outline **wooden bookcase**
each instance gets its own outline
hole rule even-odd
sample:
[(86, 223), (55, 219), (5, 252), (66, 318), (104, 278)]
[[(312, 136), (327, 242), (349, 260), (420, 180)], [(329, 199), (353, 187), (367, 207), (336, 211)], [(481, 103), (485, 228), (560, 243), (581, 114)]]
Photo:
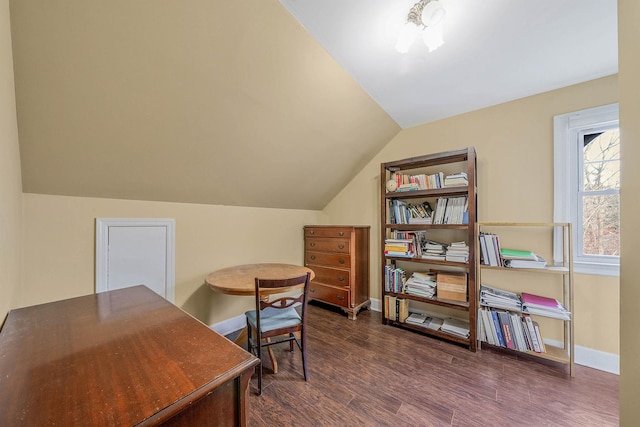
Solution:
[[(472, 351), (476, 351), (477, 340), (476, 335), (476, 245), (477, 193), (476, 154), (473, 146), (463, 149), (438, 153), (388, 162), (381, 164), (381, 237), (382, 303), (383, 323), (436, 337), (466, 346)], [(442, 272), (463, 273), (467, 274), (467, 289), (462, 301), (438, 298), (437, 294), (431, 298), (399, 292), (393, 292), (385, 287), (385, 272), (388, 266), (392, 264), (405, 270), (408, 278), (413, 272), (438, 271)], [(417, 256), (411, 258), (391, 256), (385, 253), (385, 240), (393, 238), (396, 231), (401, 232), (425, 232), (426, 238), (445, 243), (465, 241), (469, 248), (468, 262), (455, 262), (427, 259)], [(416, 204), (426, 201), (437, 211), (437, 198), (467, 197), (467, 219), (461, 223), (429, 224), (399, 224), (391, 218), (394, 201)], [(425, 311), (430, 313), (433, 308), (441, 316), (461, 319), (469, 322), (469, 337), (465, 338), (421, 326), (389, 319), (385, 304), (385, 296), (409, 300), (410, 311)], [(441, 172), (445, 175), (462, 172), (467, 174), (468, 184), (463, 186), (423, 189), (408, 191), (387, 191), (387, 183), (394, 174), (435, 174)]]
[[(531, 279), (542, 282), (545, 277), (549, 283), (543, 290), (536, 282), (535, 287), (526, 287), (520, 291), (548, 297), (555, 297), (555, 295), (544, 295), (544, 292), (552, 292), (558, 296), (556, 297), (571, 314), (571, 320), (564, 320), (531, 314), (532, 319), (543, 317), (547, 323), (561, 322), (562, 338), (558, 340), (545, 341), (546, 352), (542, 353), (531, 351), (524, 352), (530, 356), (569, 365), (570, 375), (574, 377), (574, 328), (573, 291), (573, 264), (572, 231), (571, 223), (480, 222), (476, 226), (476, 235), (486, 232), (499, 236), (501, 248), (524, 249), (542, 256), (547, 262), (547, 268), (511, 268), (481, 264), (481, 249), (477, 248), (478, 255), (476, 258), (478, 287), (475, 294), (480, 298), (480, 285), (483, 281), (490, 286), (518, 293), (517, 285)], [(501, 347), (497, 347), (521, 355), (522, 352)], [(490, 344), (479, 341), (478, 347)], [(544, 329), (541, 328), (542, 338), (545, 338)], [(555, 254), (552, 245), (556, 242)], [(479, 299), (476, 306), (481, 307)], [(488, 277), (491, 272), (490, 283)], [(512, 311), (518, 314), (523, 312)]]

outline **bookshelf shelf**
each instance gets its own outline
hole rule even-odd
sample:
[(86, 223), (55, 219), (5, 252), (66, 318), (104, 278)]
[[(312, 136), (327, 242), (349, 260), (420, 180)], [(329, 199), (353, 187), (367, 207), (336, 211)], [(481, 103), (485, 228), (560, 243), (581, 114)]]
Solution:
[[(395, 300), (409, 301), (409, 311), (430, 313), (429, 308), (437, 308), (439, 316), (467, 322), (469, 331), (468, 339), (440, 330), (436, 330), (406, 322), (390, 317), (398, 310), (388, 309), (383, 302), (383, 324), (406, 329), (468, 347), (472, 351), (476, 351), (476, 281), (475, 256), (477, 197), (476, 153), (473, 147), (381, 163), (381, 257), (382, 277), (386, 279), (382, 287), (382, 301)], [(410, 274), (429, 272), (435, 274), (464, 275), (464, 284), (451, 284), (457, 293), (450, 299), (438, 298), (438, 294), (432, 297), (420, 296), (388, 288), (386, 276), (390, 268), (405, 271), (408, 279)], [(463, 206), (458, 205), (457, 213), (451, 208), (451, 216), (434, 223), (403, 223), (411, 220), (397, 214), (394, 207), (401, 205), (422, 204), (433, 205), (433, 219), (438, 211), (449, 212), (447, 208), (438, 207), (438, 200), (452, 206), (455, 197)], [(455, 242), (464, 242), (468, 247), (468, 262), (426, 259), (421, 257), (422, 243), (427, 240), (439, 241), (448, 245)], [(414, 236), (414, 246), (421, 246), (413, 257), (397, 256), (385, 253), (386, 242), (403, 234)], [(405, 189), (397, 175), (417, 180), (412, 182), (420, 182), (420, 188), (407, 191), (388, 191), (395, 186), (387, 187), (387, 182), (393, 179), (400, 190)], [(444, 186), (444, 176), (450, 178), (457, 174), (465, 175), (466, 180), (450, 186)], [(462, 286), (465, 291), (459, 291), (455, 286)], [(424, 180), (426, 175), (427, 185), (418, 179)], [(447, 283), (442, 283), (443, 289)]]
[(484, 270), (496, 270), (510, 272), (527, 272), (539, 274), (546, 274), (565, 275), (569, 273), (569, 269), (566, 267), (558, 267), (536, 268), (511, 268), (492, 266), (480, 265), (479, 269), (480, 268)]
[(414, 331), (429, 336), (433, 336), (450, 341), (460, 344), (464, 345), (468, 345), (468, 341), (469, 340), (452, 335), (439, 331), (430, 329), (426, 327), (419, 326), (404, 322), (399, 322), (392, 320), (388, 320), (387, 324)]
[(386, 294), (397, 297), (421, 302), (424, 302), (435, 305), (452, 308), (453, 309), (467, 311), (469, 308), (469, 302), (462, 302), (440, 299), (436, 298), (438, 297), (430, 298), (422, 297), (404, 293), (387, 292)]
[[(542, 268), (512, 268), (485, 264), (484, 254), (478, 242), (476, 242), (478, 256), (476, 262), (478, 288), (475, 292), (479, 299), (476, 307), (496, 311), (507, 311), (520, 315), (529, 315), (533, 320), (542, 318), (549, 322), (560, 322), (562, 334), (561, 341), (553, 340), (549, 343), (541, 329), (540, 334), (544, 342), (545, 352), (519, 351), (487, 343), (488, 337), (478, 331), (478, 348), (485, 346), (556, 362), (569, 366), (570, 375), (574, 377), (574, 325), (573, 292), (572, 231), (570, 223), (514, 222), (477, 222), (476, 227), (476, 234), (481, 240), (484, 233), (499, 235), (499, 247), (520, 248), (524, 246), (538, 255), (545, 254), (544, 259), (554, 258), (556, 262), (551, 266)], [(546, 290), (562, 296), (557, 299), (570, 313), (570, 320), (559, 319), (547, 315), (528, 313), (524, 310), (507, 310), (483, 306), (480, 301), (480, 285), (487, 285), (511, 292), (513, 283), (525, 282), (526, 276), (547, 276), (550, 283)], [(491, 284), (483, 283), (483, 273), (492, 272)], [(536, 288), (525, 285), (528, 289), (521, 292), (530, 292), (537, 295), (540, 291)], [(554, 252), (550, 249), (554, 241), (557, 245), (556, 253), (550, 256)], [(527, 244), (533, 244), (536, 248), (530, 248)], [(480, 311), (477, 318), (482, 319)], [(555, 287), (556, 291), (548, 290)]]
[(412, 258), (404, 257), (400, 257), (386, 256), (386, 260), (399, 261), (408, 261), (412, 262), (419, 263), (434, 265), (441, 265), (455, 267), (466, 268), (470, 267), (468, 263), (456, 262), (449, 261), (433, 260), (421, 258), (411, 257)]
[(435, 230), (440, 229), (447, 230), (445, 229), (458, 230), (468, 230), (468, 224), (385, 224), (386, 229), (394, 230), (395, 229), (420, 231), (421, 230)]

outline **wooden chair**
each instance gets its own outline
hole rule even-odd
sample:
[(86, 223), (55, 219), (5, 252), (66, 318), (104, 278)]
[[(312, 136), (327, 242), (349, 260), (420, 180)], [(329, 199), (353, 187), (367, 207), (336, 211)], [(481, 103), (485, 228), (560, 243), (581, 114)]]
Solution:
[[(306, 359), (306, 318), (307, 300), (310, 278), (310, 273), (300, 276), (283, 279), (267, 279), (255, 278), (255, 296), (256, 310), (246, 311), (248, 338), (247, 349), (260, 359), (260, 363), (256, 368), (258, 372), (258, 396), (262, 392), (262, 348), (273, 345), (289, 342), (291, 352), (295, 341), (302, 354), (302, 359), (305, 382), (308, 378)], [(282, 289), (282, 293), (288, 293), (294, 289), (300, 289), (300, 294), (296, 296), (287, 295), (278, 297), (269, 302), (268, 294), (273, 294), (273, 288)], [(293, 307), (300, 303), (300, 314)], [(269, 338), (281, 337), (273, 341)], [(295, 335), (300, 332), (300, 339)]]

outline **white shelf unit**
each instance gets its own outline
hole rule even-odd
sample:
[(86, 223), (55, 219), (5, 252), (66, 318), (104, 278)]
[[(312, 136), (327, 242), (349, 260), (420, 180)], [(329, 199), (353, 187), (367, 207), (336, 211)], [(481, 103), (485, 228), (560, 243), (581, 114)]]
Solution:
[[(539, 353), (531, 351), (524, 352), (528, 355), (564, 364), (569, 366), (570, 375), (574, 377), (574, 333), (573, 280), (573, 263), (572, 230), (571, 223), (542, 223), (520, 222), (476, 222), (476, 237), (482, 233), (489, 232), (500, 236), (500, 230), (509, 230), (510, 239), (500, 241), (501, 247), (524, 247), (537, 253), (535, 248), (530, 248), (527, 233), (533, 230), (549, 230), (548, 244), (552, 245), (555, 238), (556, 244), (561, 243), (563, 248), (557, 248), (562, 254), (562, 261), (557, 264), (549, 264), (544, 268), (512, 268), (482, 265), (480, 256), (481, 250), (477, 239), (475, 243), (477, 255), (476, 260), (477, 305), (480, 309), (480, 289), (483, 271), (497, 271), (507, 277), (503, 280), (489, 285), (510, 291), (507, 281), (516, 279), (518, 275), (550, 275), (557, 276), (562, 288), (562, 297), (561, 302), (571, 313), (571, 320), (552, 319), (558, 322), (563, 322), (563, 332), (562, 347), (545, 344), (546, 353)], [(529, 293), (537, 294), (537, 289), (529, 289)], [(518, 237), (517, 242), (513, 238), (516, 232)], [(550, 248), (546, 252), (550, 254), (554, 251)], [(523, 352), (505, 349), (519, 354)], [(479, 350), (482, 344), (478, 341)], [(490, 345), (484, 341), (482, 345)], [(538, 315), (530, 314), (534, 318)], [(548, 259), (554, 259), (550, 255)]]

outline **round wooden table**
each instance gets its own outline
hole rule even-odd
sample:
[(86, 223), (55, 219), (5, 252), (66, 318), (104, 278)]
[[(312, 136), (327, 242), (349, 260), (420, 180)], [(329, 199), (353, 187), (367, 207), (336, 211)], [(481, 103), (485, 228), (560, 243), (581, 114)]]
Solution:
[[(258, 277), (262, 279), (281, 279), (294, 277), (303, 275), (310, 271), (312, 280), (315, 276), (313, 271), (309, 268), (297, 265), (273, 263), (261, 263), (259, 264), (248, 264), (229, 267), (218, 270), (206, 276), (205, 283), (212, 289), (219, 292), (231, 295), (252, 296), (255, 294), (255, 278)], [(282, 292), (281, 288), (276, 288), (268, 291), (268, 294), (274, 294)]]
[[(213, 290), (224, 294), (244, 296), (255, 296), (255, 278), (268, 279), (281, 279), (290, 278), (303, 275), (310, 271), (311, 275), (310, 278), (313, 279), (315, 275), (311, 269), (299, 265), (272, 263), (262, 263), (258, 264), (248, 264), (229, 267), (218, 270), (206, 276), (205, 283)], [(235, 343), (241, 346), (247, 339), (247, 331), (246, 326), (235, 340)], [(277, 363), (272, 351), (271, 345), (267, 348), (272, 367), (274, 373), (277, 373)], [(269, 295), (283, 292), (283, 288), (274, 288), (262, 293)]]

